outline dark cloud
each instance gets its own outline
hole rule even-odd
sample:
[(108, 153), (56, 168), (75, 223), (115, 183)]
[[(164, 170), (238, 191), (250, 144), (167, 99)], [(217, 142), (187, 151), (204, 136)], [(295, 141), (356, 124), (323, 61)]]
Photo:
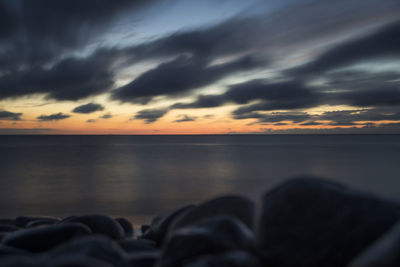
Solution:
[(234, 119), (257, 119), (259, 124), (260, 123), (273, 123), (285, 121), (290, 121), (294, 123), (302, 122), (303, 121), (309, 120), (313, 117), (311, 115), (305, 112), (274, 112), (269, 114), (265, 114), (256, 112), (250, 112), (252, 113), (236, 114), (234, 115)]
[(325, 125), (322, 123), (313, 121), (309, 121), (309, 122), (300, 123), (300, 125), (305, 126), (314, 126)]
[(294, 70), (295, 73), (306, 74), (316, 74), (327, 71), (346, 66), (348, 66), (361, 61), (385, 57), (390, 58), (394, 56), (400, 56), (400, 20), (394, 23), (380, 29), (372, 34), (363, 37), (348, 41), (334, 47), (321, 55), (314, 60)]
[(168, 112), (168, 109), (145, 109), (147, 110), (142, 110), (137, 113), (134, 117), (134, 119), (139, 119), (144, 120), (146, 124), (150, 124), (156, 121), (163, 116)]
[(90, 123), (94, 123), (98, 121), (95, 119), (89, 119), (85, 122)]
[(36, 118), (40, 121), (56, 121), (66, 119), (72, 116), (65, 114), (61, 113), (57, 113), (49, 115), (41, 115)]
[(21, 115), (22, 117), (23, 113), (15, 113), (3, 110), (0, 110), (0, 120), (7, 120), (16, 121), (21, 120)]
[(196, 120), (198, 118), (196, 117), (185, 115), (183, 115), (182, 118), (175, 120), (174, 122), (180, 123), (181, 122), (191, 122)]
[(113, 115), (109, 113), (107, 113), (103, 115), (98, 118), (105, 119), (109, 119), (113, 117)]
[(86, 114), (104, 110), (104, 106), (103, 106), (99, 104), (91, 103), (90, 103), (76, 107), (73, 111), (75, 113), (82, 113)]
[(69, 58), (61, 61), (49, 69), (42, 67), (36, 67), (11, 73), (0, 77), (0, 98), (15, 97), (24, 95), (41, 93), (46, 94), (48, 98), (60, 100), (75, 100), (83, 98), (106, 91), (113, 85), (113, 74), (108, 68), (109, 60), (106, 56), (102, 57), (100, 54), (95, 56), (84, 59), (75, 59)]
[(192, 57), (181, 56), (173, 60), (162, 64), (154, 69), (148, 71), (138, 77), (130, 83), (113, 91), (113, 98), (125, 102), (144, 103), (153, 97), (161, 95), (174, 95), (188, 91), (197, 88), (208, 85), (226, 76), (236, 72), (250, 70), (261, 66), (266, 63), (262, 60), (257, 59), (251, 56), (246, 56), (228, 63), (210, 66), (208, 61)]
[(346, 103), (353, 106), (365, 107), (388, 106), (400, 106), (400, 86), (392, 89), (383, 89), (377, 88), (373, 90), (362, 90), (352, 91), (344, 93), (339, 93), (338, 98), (342, 101), (340, 102)]

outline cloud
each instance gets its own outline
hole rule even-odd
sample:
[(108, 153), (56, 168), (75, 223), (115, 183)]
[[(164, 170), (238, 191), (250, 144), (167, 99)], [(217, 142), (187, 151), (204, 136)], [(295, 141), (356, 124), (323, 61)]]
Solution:
[(109, 113), (107, 113), (103, 115), (98, 118), (105, 119), (109, 119), (113, 117), (113, 115)]
[(90, 123), (94, 123), (98, 121), (95, 119), (89, 119), (85, 122)]
[(73, 111), (75, 113), (81, 113), (86, 114), (104, 110), (104, 106), (103, 106), (99, 104), (91, 103), (90, 103), (76, 107)]
[(15, 113), (3, 110), (0, 110), (0, 120), (6, 120), (17, 121), (21, 120), (21, 115), (22, 117), (23, 113)]
[(314, 60), (298, 68), (294, 69), (294, 73), (305, 74), (316, 74), (324, 72), (346, 66), (362, 61), (385, 57), (388, 58), (395, 56), (400, 56), (400, 20), (389, 25), (384, 26), (377, 31), (366, 36), (347, 41), (332, 48), (321, 55)]
[(217, 81), (226, 76), (234, 73), (240, 71), (250, 70), (262, 66), (265, 62), (250, 56), (245, 56), (234, 61), (223, 64), (208, 66), (209, 62), (193, 57), (181, 56), (173, 60), (162, 64), (157, 67), (144, 73), (128, 84), (113, 91), (113, 99), (119, 100), (123, 102), (144, 103), (150, 101), (152, 97), (163, 95), (174, 95), (192, 90), (200, 87), (205, 86)]
[(65, 114), (61, 113), (57, 113), (49, 115), (41, 115), (36, 118), (40, 121), (56, 121), (66, 119), (72, 116)]
[(163, 116), (168, 112), (168, 109), (146, 109), (138, 112), (134, 117), (134, 119), (139, 119), (144, 120), (146, 124), (150, 124), (156, 121)]
[(311, 115), (305, 112), (275, 112), (267, 114), (264, 114), (256, 112), (249, 112), (251, 113), (236, 114), (234, 115), (234, 119), (239, 119), (237, 120), (246, 119), (257, 119), (257, 123), (275, 123), (285, 121), (290, 121), (294, 123), (302, 122), (303, 121), (309, 120), (313, 117)]
[(174, 121), (174, 122), (178, 123), (183, 122), (191, 122), (196, 120), (198, 118), (196, 117), (186, 115), (182, 115), (184, 116), (181, 116), (181, 118)]

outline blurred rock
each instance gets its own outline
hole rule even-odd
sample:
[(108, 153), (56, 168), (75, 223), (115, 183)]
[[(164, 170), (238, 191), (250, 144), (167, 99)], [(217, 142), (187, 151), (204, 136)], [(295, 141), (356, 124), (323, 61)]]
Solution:
[(120, 224), (124, 231), (125, 235), (125, 237), (133, 237), (134, 233), (134, 229), (131, 223), (131, 222), (124, 218), (116, 218), (115, 221), (116, 221)]
[(83, 216), (74, 216), (63, 220), (63, 223), (68, 222), (72, 222), (85, 224), (90, 228), (93, 233), (98, 234), (102, 234), (107, 236), (113, 239), (120, 239), (124, 237), (124, 231), (122, 227), (118, 222), (111, 218), (103, 215), (87, 215)]
[(231, 252), (224, 253), (216, 256), (210, 255), (202, 257), (190, 263), (185, 265), (185, 267), (261, 267), (263, 266), (260, 260), (254, 256), (245, 251), (229, 251)]
[(149, 230), (139, 238), (142, 238), (154, 240), (157, 244), (159, 246), (163, 245), (164, 240), (168, 233), (169, 227), (173, 224), (176, 219), (185, 214), (191, 210), (196, 206), (193, 205), (189, 205), (175, 211), (169, 215), (164, 218), (160, 216), (154, 218), (151, 225)]
[(220, 215), (205, 219), (197, 224), (178, 229), (175, 231), (165, 245), (162, 254), (160, 266), (165, 267), (176, 267), (183, 266), (184, 263), (203, 255), (219, 253), (231, 250), (252, 250), (254, 245), (254, 238), (252, 233), (244, 223), (233, 216), (225, 215)]
[(400, 266), (400, 223), (397, 223), (395, 226), (379, 239), (357, 257), (353, 260), (349, 267), (396, 267)]
[(74, 223), (66, 223), (66, 224), (35, 228), (26, 229), (15, 232), (10, 233), (5, 236), (2, 241), (3, 244), (9, 246), (21, 249), (32, 252), (41, 252), (46, 251), (56, 246), (74, 238), (89, 234), (91, 233), (90, 229), (86, 226), (82, 224)]
[(269, 192), (264, 196), (261, 219), (259, 227), (259, 243), (264, 260), (264, 264), (268, 266), (297, 266), (312, 267), (317, 266), (332, 267), (345, 266), (357, 255), (364, 250), (391, 227), (400, 217), (399, 205), (337, 184), (320, 180), (303, 178), (289, 181)]
[(125, 267), (129, 266), (128, 260), (126, 254), (118, 244), (112, 240), (100, 235), (92, 235), (72, 240), (59, 246), (48, 253), (52, 258), (65, 257), (69, 255), (75, 256), (76, 255), (81, 255), (103, 261), (117, 267)]
[(19, 230), (19, 229), (21, 229), (16, 226), (4, 224), (0, 224), (0, 232), (11, 232)]
[(151, 251), (156, 250), (157, 248), (155, 241), (146, 239), (126, 239), (118, 242), (119, 245), (128, 253), (134, 252)]
[(56, 258), (48, 259), (43, 260), (43, 265), (41, 266), (52, 267), (113, 267), (115, 266), (105, 261), (100, 260), (96, 259), (83, 255), (72, 255), (68, 254), (66, 255), (60, 255), (60, 256)]
[(27, 227), (27, 224), (31, 223), (33, 221), (38, 221), (38, 220), (42, 221), (46, 221), (53, 224), (59, 222), (60, 220), (59, 218), (51, 217), (41, 217), (23, 216), (17, 216), (15, 220), (16, 226), (21, 227)]
[(155, 266), (155, 265), (158, 260), (160, 256), (160, 254), (157, 250), (152, 252), (148, 252), (130, 253), (128, 256), (128, 260), (130, 264), (130, 266), (139, 267), (150, 267)]
[(246, 224), (248, 228), (252, 229), (254, 221), (255, 213), (255, 207), (254, 203), (250, 200), (246, 198), (239, 196), (222, 196), (224, 197), (215, 198), (205, 202), (196, 207), (191, 209), (187, 212), (178, 218), (171, 227), (171, 231), (190, 225), (194, 224), (200, 221), (213, 216), (218, 215), (229, 215), (234, 217)]

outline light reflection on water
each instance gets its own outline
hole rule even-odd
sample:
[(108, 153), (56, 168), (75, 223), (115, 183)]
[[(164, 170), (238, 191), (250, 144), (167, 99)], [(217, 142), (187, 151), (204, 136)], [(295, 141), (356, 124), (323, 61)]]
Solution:
[(42, 214), (64, 216), (73, 214), (96, 213), (126, 216), (136, 219), (135, 223), (142, 223), (157, 213), (164, 212), (189, 203), (197, 202), (220, 194), (235, 193), (246, 195), (256, 200), (266, 190), (290, 177), (301, 175), (322, 176), (393, 198), (400, 196), (400, 166), (398, 162), (400, 158), (400, 135), (372, 135), (256, 136), (245, 136), (0, 136), (0, 217), (16, 216), (22, 214)]

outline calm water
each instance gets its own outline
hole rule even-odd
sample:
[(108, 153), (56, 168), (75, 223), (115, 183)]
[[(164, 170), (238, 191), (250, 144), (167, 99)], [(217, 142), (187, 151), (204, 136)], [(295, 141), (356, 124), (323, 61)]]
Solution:
[(127, 216), (134, 219), (135, 223), (146, 223), (154, 214), (167, 211), (189, 203), (196, 202), (225, 193), (239, 193), (257, 200), (264, 191), (290, 177), (301, 175), (319, 176), (338, 181), (392, 198), (400, 198), (400, 135), (314, 135), (256, 136), (247, 135), (243, 136), (0, 136), (0, 217), (16, 216), (22, 214), (42, 214), (64, 216), (73, 214), (96, 213)]

